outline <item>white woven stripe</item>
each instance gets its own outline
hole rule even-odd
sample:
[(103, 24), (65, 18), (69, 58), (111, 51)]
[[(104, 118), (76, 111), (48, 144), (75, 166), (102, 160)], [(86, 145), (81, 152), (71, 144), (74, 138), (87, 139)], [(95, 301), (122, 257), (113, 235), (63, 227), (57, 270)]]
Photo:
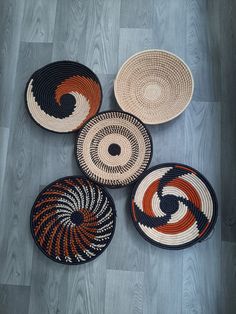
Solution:
[(208, 219), (210, 221), (211, 221), (213, 214), (213, 203), (211, 195), (207, 187), (203, 181), (197, 176), (194, 174), (186, 174), (180, 177), (188, 182), (195, 188), (199, 195), (202, 203), (202, 210)]
[(197, 222), (195, 222), (192, 226), (183, 232), (176, 234), (165, 234), (158, 231), (152, 228), (147, 227), (140, 224), (139, 225), (141, 229), (147, 236), (153, 240), (162, 244), (173, 246), (175, 246), (185, 244), (197, 238), (199, 234), (197, 226)]

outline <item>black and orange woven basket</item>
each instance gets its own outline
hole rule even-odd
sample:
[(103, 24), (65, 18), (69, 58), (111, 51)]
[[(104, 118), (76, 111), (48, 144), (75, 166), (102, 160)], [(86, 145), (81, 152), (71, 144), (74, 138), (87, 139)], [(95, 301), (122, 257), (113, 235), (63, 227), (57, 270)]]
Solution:
[(37, 124), (46, 129), (58, 133), (67, 133), (77, 131), (85, 122), (96, 114), (100, 108), (102, 100), (102, 89), (98, 78), (93, 71), (84, 65), (73, 61), (58, 61), (49, 64), (37, 70), (30, 78), (26, 86), (25, 95), (26, 104), (30, 115)]
[(35, 242), (39, 248), (47, 257), (56, 262), (69, 265), (82, 264), (93, 260), (101, 254), (108, 246), (113, 236), (116, 222), (116, 214), (114, 202), (108, 192), (100, 186), (85, 178), (73, 176), (59, 179), (48, 185), (38, 196), (32, 208), (30, 219), (31, 228), (31, 232)]
[(186, 165), (174, 163), (166, 163), (154, 167), (145, 172), (138, 181), (133, 190), (131, 198), (131, 213), (134, 224), (136, 228), (143, 238), (153, 244), (162, 248), (173, 249), (180, 249), (188, 247), (206, 238), (213, 229), (217, 219), (217, 201), (215, 193), (212, 187), (205, 177), (198, 171)]

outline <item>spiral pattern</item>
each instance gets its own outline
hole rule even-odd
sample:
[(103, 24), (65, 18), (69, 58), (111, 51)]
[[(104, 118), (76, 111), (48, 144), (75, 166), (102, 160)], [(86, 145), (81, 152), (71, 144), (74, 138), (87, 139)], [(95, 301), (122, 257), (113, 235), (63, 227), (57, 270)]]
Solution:
[(79, 264), (91, 261), (103, 252), (111, 241), (114, 232), (116, 216), (114, 204), (109, 194), (99, 186), (87, 179), (76, 177), (66, 177), (53, 182), (42, 191), (37, 198), (33, 206), (31, 213), (31, 229), (34, 240), (44, 254), (56, 262), (70, 264)]
[(146, 124), (159, 124), (170, 120), (178, 116), (187, 106), (191, 100), (194, 86), (192, 74), (190, 70), (183, 60), (171, 53), (166, 51), (154, 49), (140, 52), (132, 56), (124, 63), (119, 71), (115, 80), (114, 89), (116, 99), (120, 107), (125, 111), (133, 114)]
[(217, 213), (217, 202), (215, 194), (209, 182), (196, 170), (188, 166), (179, 164), (164, 164), (151, 168), (136, 185), (132, 194), (132, 218), (137, 229), (144, 238), (155, 245), (167, 248), (183, 248), (191, 245), (201, 240), (207, 236), (212, 229), (216, 221)]
[(83, 65), (76, 62), (68, 61), (59, 61), (47, 65), (35, 72), (31, 77), (26, 87), (26, 103), (30, 114), (35, 121), (41, 126), (52, 131), (62, 133), (72, 132), (78, 130), (86, 121), (97, 113), (100, 107), (102, 99), (102, 92), (100, 83), (96, 75), (90, 69)]
[(99, 114), (86, 123), (79, 133), (76, 143), (76, 157), (79, 165), (82, 171), (93, 180), (105, 185), (112, 187), (119, 187), (127, 185), (136, 180), (147, 167), (150, 161), (152, 153), (152, 143), (150, 135), (144, 125), (135, 117), (127, 113), (114, 111), (107, 111)]

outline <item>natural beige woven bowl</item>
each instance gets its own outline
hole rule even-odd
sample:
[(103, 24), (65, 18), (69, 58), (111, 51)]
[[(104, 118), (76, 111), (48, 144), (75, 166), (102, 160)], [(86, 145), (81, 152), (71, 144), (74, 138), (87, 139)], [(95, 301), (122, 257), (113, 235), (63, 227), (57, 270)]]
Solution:
[(155, 49), (156, 50), (147, 50), (137, 53), (129, 58), (121, 67), (116, 77), (114, 85), (114, 90), (116, 99), (120, 107), (125, 111), (131, 113), (147, 124), (158, 124), (166, 122), (176, 117), (184, 111), (190, 102), (193, 94), (194, 86), (194, 81), (190, 69), (184, 61), (175, 55), (169, 52)]

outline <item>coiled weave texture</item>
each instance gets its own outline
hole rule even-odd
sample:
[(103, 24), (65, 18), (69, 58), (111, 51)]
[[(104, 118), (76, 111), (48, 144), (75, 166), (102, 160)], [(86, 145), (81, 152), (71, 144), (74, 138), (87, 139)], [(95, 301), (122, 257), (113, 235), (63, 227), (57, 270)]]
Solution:
[(153, 244), (159, 246), (166, 248), (183, 248), (191, 245), (201, 240), (207, 236), (214, 226), (217, 216), (217, 202), (215, 194), (209, 182), (196, 170), (188, 166), (179, 164), (163, 164), (149, 169), (142, 177), (136, 185), (132, 194), (132, 218), (137, 229), (144, 238)]
[(150, 161), (152, 153), (152, 141), (148, 131), (141, 121), (132, 115), (123, 112), (113, 111), (107, 111), (99, 114), (86, 123), (79, 133), (76, 142), (76, 156), (79, 166), (84, 173), (93, 180), (102, 184), (112, 187), (119, 187), (127, 185), (135, 181), (147, 167)]
[(79, 264), (91, 261), (103, 252), (111, 241), (114, 232), (116, 216), (114, 204), (109, 194), (101, 187), (87, 179), (76, 177), (66, 177), (58, 180), (52, 183), (41, 192), (34, 203), (31, 213), (31, 229), (33, 237), (37, 245), (45, 255), (56, 262), (68, 264)]
[(188, 105), (192, 97), (194, 84), (191, 72), (187, 65), (178, 57), (170, 52), (159, 50), (146, 50), (138, 53), (129, 58), (122, 66), (117, 75), (114, 86), (114, 90), (117, 101), (120, 107), (125, 111), (133, 114), (146, 124), (159, 124), (170, 120), (178, 116)]
[(31, 77), (26, 87), (26, 103), (30, 114), (35, 121), (42, 127), (55, 132), (63, 133), (72, 132), (78, 130), (86, 121), (97, 113), (100, 107), (102, 99), (102, 92), (100, 83), (96, 75), (90, 69), (83, 65), (76, 62), (68, 61), (59, 61), (47, 65), (35, 72)]

